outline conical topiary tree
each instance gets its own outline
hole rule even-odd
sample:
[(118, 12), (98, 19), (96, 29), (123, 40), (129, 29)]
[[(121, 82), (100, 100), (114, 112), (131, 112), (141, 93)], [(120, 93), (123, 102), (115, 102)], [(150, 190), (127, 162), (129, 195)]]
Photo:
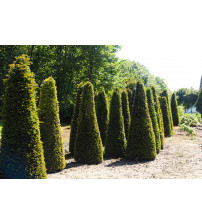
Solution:
[(40, 92), (39, 107), (39, 112), (38, 112), (40, 123), (41, 139), (43, 143), (44, 154), (47, 172), (52, 172), (62, 170), (65, 168), (65, 156), (62, 136), (61, 132), (61, 128), (59, 114), (59, 107), (57, 97), (57, 92), (55, 84), (55, 80), (51, 77), (49, 77), (42, 83)]
[(157, 96), (156, 89), (153, 85), (152, 87), (152, 90), (153, 94), (154, 104), (156, 112), (158, 122), (159, 126), (160, 133), (161, 143), (161, 149), (165, 148), (164, 147), (164, 136), (165, 138), (164, 132), (164, 128), (163, 117), (160, 104), (159, 100)]
[(36, 84), (34, 79), (34, 75), (29, 68), (30, 64), (29, 57), (24, 55), (18, 57), (10, 67), (5, 91), (3, 113), (3, 126), (1, 144), (1, 168), (4, 178), (27, 179), (42, 179), (47, 178), (46, 168), (44, 159), (42, 143), (40, 137), (39, 121), (37, 113), (35, 93)]
[(78, 122), (76, 138), (75, 142), (74, 155), (75, 160), (80, 163), (94, 164), (98, 164), (102, 162), (103, 160), (103, 155), (102, 142), (98, 126), (95, 108), (94, 96), (93, 85), (89, 82), (87, 82), (83, 87), (82, 99), (81, 102), (79, 115)]
[(158, 123), (157, 118), (156, 111), (154, 105), (153, 94), (151, 88), (148, 88), (147, 91), (147, 99), (150, 115), (152, 122), (154, 132), (155, 136), (156, 146), (156, 152), (158, 153), (161, 149), (161, 145), (160, 132)]
[(160, 100), (162, 112), (164, 125), (164, 131), (165, 137), (170, 137), (172, 134), (172, 132), (170, 120), (169, 109), (167, 101), (167, 98), (165, 97), (161, 97)]
[(202, 90), (201, 88), (199, 94), (198, 98), (196, 102), (196, 109), (201, 115), (202, 118)]
[(108, 124), (109, 120), (109, 115), (108, 102), (107, 97), (105, 93), (104, 88), (102, 88), (102, 90), (98, 93), (96, 103), (96, 110), (97, 120), (101, 137), (103, 146), (105, 145), (107, 129)]
[(171, 109), (172, 113), (173, 123), (174, 126), (178, 126), (179, 124), (179, 118), (178, 105), (176, 97), (176, 93), (173, 93), (171, 99)]
[(141, 161), (146, 160), (154, 160), (156, 157), (156, 148), (155, 137), (149, 112), (144, 84), (140, 81), (138, 81), (137, 84), (135, 96), (135, 107), (133, 107), (133, 112), (131, 117), (131, 121), (129, 134), (128, 139), (126, 153), (126, 157), (131, 160), (137, 160)]
[(109, 123), (107, 133), (105, 148), (105, 154), (103, 154), (107, 157), (114, 157), (112, 158), (124, 157), (127, 143), (126, 140), (124, 126), (124, 121), (122, 111), (122, 105), (121, 94), (120, 89), (116, 88), (113, 93), (110, 106), (110, 112)]
[(127, 89), (128, 97), (129, 104), (130, 114), (132, 110), (132, 97), (133, 93), (131, 89)]
[(126, 90), (123, 90), (122, 93), (122, 110), (124, 121), (124, 126), (126, 139), (127, 139), (129, 130), (130, 122), (130, 111), (129, 107), (128, 94)]
[(69, 144), (69, 151), (73, 156), (74, 154), (74, 150), (76, 135), (77, 131), (78, 121), (79, 114), (81, 101), (82, 96), (83, 88), (84, 83), (82, 81), (77, 87), (77, 92), (76, 101), (75, 103), (73, 116), (71, 124), (71, 128)]
[(170, 123), (171, 127), (171, 131), (173, 135), (173, 121), (171, 109), (170, 100), (169, 98), (167, 89), (165, 89), (160, 93), (161, 97), (166, 97), (168, 105), (169, 115)]

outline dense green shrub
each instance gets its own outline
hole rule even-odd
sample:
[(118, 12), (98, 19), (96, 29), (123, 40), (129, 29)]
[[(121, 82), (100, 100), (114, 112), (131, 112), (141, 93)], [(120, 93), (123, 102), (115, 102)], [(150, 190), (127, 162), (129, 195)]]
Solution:
[(108, 105), (107, 94), (106, 96), (105, 91), (103, 87), (102, 90), (98, 93), (96, 101), (96, 112), (98, 124), (101, 137), (103, 146), (105, 145), (107, 129), (108, 124), (109, 120), (109, 112)]
[(73, 116), (71, 124), (71, 128), (69, 144), (69, 152), (73, 155), (74, 155), (74, 151), (76, 135), (77, 132), (78, 120), (80, 108), (82, 95), (83, 89), (83, 85), (84, 85), (82, 81), (78, 86), (77, 89), (77, 93), (76, 102), (75, 104)]
[(122, 93), (122, 110), (124, 121), (124, 126), (126, 139), (127, 139), (129, 130), (130, 122), (130, 112), (128, 99), (128, 95), (126, 90), (123, 90)]
[(59, 108), (57, 96), (57, 92), (55, 84), (55, 80), (51, 77), (49, 77), (42, 83), (41, 87), (39, 103), (39, 110), (38, 112), (40, 123), (41, 139), (43, 143), (44, 154), (47, 172), (52, 172), (62, 170), (65, 168), (65, 156), (62, 136), (61, 132), (61, 128), (59, 114)]
[(136, 90), (135, 97), (133, 112), (131, 116), (131, 121), (128, 139), (128, 142), (126, 152), (126, 157), (130, 159), (131, 160), (154, 160), (156, 157), (156, 150), (155, 135), (153, 130), (152, 123), (149, 112), (144, 84), (140, 81), (137, 84)]
[(173, 135), (173, 121), (171, 109), (170, 100), (169, 98), (167, 89), (164, 89), (161, 93), (161, 97), (166, 97), (168, 106), (169, 117), (170, 121), (171, 128), (171, 132)]
[(95, 108), (94, 95), (93, 85), (89, 82), (87, 82), (83, 87), (82, 99), (81, 102), (79, 114), (77, 130), (74, 151), (74, 157), (76, 161), (80, 163), (95, 164), (101, 163), (103, 160), (103, 153), (102, 142), (98, 126)]
[(17, 57), (13, 64), (10, 66), (5, 92), (3, 112), (3, 125), (1, 145), (1, 167), (3, 175), (7, 178), (26, 179), (30, 178), (41, 179), (47, 178), (45, 163), (44, 159), (42, 143), (40, 137), (39, 121), (37, 113), (35, 93), (36, 84), (34, 79), (34, 75), (29, 68), (30, 64), (29, 57), (25, 55)]
[(133, 93), (131, 89), (127, 89), (128, 97), (129, 104), (130, 114), (132, 110), (132, 97)]
[(200, 90), (197, 101), (196, 102), (196, 109), (201, 115), (202, 117), (202, 89), (200, 89)]
[(178, 126), (179, 124), (179, 118), (178, 105), (176, 97), (176, 95), (177, 94), (173, 93), (171, 99), (171, 109), (172, 113), (173, 123), (174, 126)]
[(181, 117), (180, 122), (181, 126), (183, 124), (185, 124), (186, 126), (195, 127), (199, 124), (199, 121), (196, 115), (197, 114), (191, 114), (187, 113), (185, 114)]
[(147, 88), (147, 92), (146, 90), (147, 95), (147, 99), (150, 115), (152, 122), (154, 132), (155, 136), (156, 146), (156, 152), (158, 153), (161, 149), (161, 143), (159, 127), (157, 119), (156, 111), (154, 105), (153, 94), (151, 88)]
[(127, 144), (125, 134), (124, 125), (124, 121), (122, 111), (122, 103), (120, 90), (116, 88), (113, 93), (110, 106), (110, 112), (109, 123), (107, 133), (105, 148), (105, 156), (108, 157), (112, 157), (116, 158), (125, 156), (126, 144)]
[(189, 135), (193, 135), (191, 136), (195, 135), (195, 130), (194, 132), (193, 128), (189, 127), (191, 126), (186, 125), (183, 123), (184, 124), (180, 124), (180, 130), (186, 131), (188, 134)]
[(167, 98), (165, 97), (161, 97), (160, 102), (161, 102), (161, 106), (163, 118), (164, 128), (165, 137), (170, 137), (172, 134), (171, 124), (170, 120), (169, 109), (167, 101)]
[(156, 89), (153, 85), (152, 88), (153, 95), (154, 103), (154, 104), (156, 112), (159, 128), (160, 133), (161, 145), (161, 149), (165, 148), (164, 147), (164, 139), (165, 137), (164, 132), (164, 128), (163, 117), (160, 104), (159, 100), (157, 96)]

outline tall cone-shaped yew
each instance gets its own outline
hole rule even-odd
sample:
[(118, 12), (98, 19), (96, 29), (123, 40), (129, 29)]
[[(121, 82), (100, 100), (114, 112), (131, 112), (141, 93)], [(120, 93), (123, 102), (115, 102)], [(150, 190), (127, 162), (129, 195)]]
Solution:
[(61, 132), (61, 128), (59, 114), (59, 107), (57, 97), (57, 92), (55, 84), (55, 80), (51, 77), (49, 77), (42, 83), (40, 93), (39, 105), (39, 109), (38, 116), (39, 114), (40, 123), (41, 139), (43, 143), (44, 154), (47, 172), (51, 172), (63, 170), (65, 167), (65, 156), (62, 136)]
[(161, 145), (161, 149), (165, 148), (164, 147), (164, 140), (165, 142), (164, 137), (165, 139), (164, 128), (163, 117), (160, 104), (159, 100), (157, 96), (156, 89), (153, 85), (152, 88), (153, 95), (154, 103), (154, 104), (156, 112), (158, 122), (159, 126), (160, 133)]
[(29, 57), (24, 55), (18, 57), (10, 67), (5, 91), (3, 113), (3, 126), (1, 144), (1, 167), (2, 173), (5, 178), (26, 179), (42, 179), (47, 178), (46, 168), (44, 159), (42, 143), (40, 137), (39, 121), (37, 113), (35, 93), (36, 84), (35, 82), (34, 75), (29, 69), (30, 64)]
[(152, 122), (154, 132), (155, 136), (156, 146), (156, 152), (158, 153), (161, 149), (161, 143), (160, 134), (159, 125), (157, 119), (156, 111), (154, 105), (153, 94), (151, 88), (148, 88), (147, 91), (147, 100), (149, 108), (150, 115)]
[(178, 126), (179, 124), (179, 118), (178, 105), (176, 97), (176, 93), (173, 93), (171, 99), (171, 108), (172, 112), (173, 124), (174, 126)]
[(154, 160), (156, 157), (156, 150), (155, 135), (153, 129), (152, 123), (149, 112), (144, 84), (140, 81), (138, 81), (137, 84), (134, 103), (135, 105), (132, 112), (130, 128), (126, 153), (126, 157), (130, 159), (131, 160), (137, 160), (141, 161), (146, 160)]
[(72, 117), (71, 128), (69, 144), (69, 151), (73, 156), (74, 154), (74, 149), (76, 136), (78, 123), (78, 120), (80, 108), (82, 95), (83, 89), (83, 85), (84, 85), (82, 81), (78, 86), (77, 89), (76, 104), (75, 102), (74, 108), (73, 119)]
[(102, 90), (98, 93), (96, 101), (96, 112), (98, 124), (101, 137), (103, 146), (105, 145), (107, 129), (108, 124), (109, 120), (109, 115), (108, 102), (107, 97), (105, 93), (104, 88), (102, 88)]
[(88, 82), (84, 84), (81, 103), (78, 121), (77, 131), (74, 152), (74, 157), (77, 162), (87, 164), (98, 164), (102, 162), (103, 160), (103, 155), (102, 142), (98, 126), (95, 108), (94, 94), (93, 85), (89, 82)]
[(169, 107), (167, 102), (167, 98), (165, 97), (161, 97), (160, 99), (162, 112), (163, 116), (164, 129), (165, 137), (169, 137), (173, 134), (172, 133), (170, 118), (169, 111)]
[(126, 139), (127, 139), (129, 130), (130, 122), (130, 111), (129, 107), (128, 94), (126, 90), (123, 90), (122, 93), (122, 109), (124, 121), (124, 126)]
[(122, 105), (121, 94), (120, 89), (116, 88), (113, 93), (111, 101), (110, 110), (110, 115), (108, 128), (106, 140), (105, 149), (105, 154), (103, 154), (107, 157), (114, 157), (112, 158), (124, 157), (127, 143), (126, 140), (124, 126), (124, 121), (122, 111)]

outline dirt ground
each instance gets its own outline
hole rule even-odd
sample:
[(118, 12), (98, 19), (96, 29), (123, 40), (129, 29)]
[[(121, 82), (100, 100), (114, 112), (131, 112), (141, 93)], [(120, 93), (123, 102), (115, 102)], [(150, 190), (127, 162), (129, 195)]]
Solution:
[(192, 137), (186, 135), (186, 133), (179, 130), (179, 127), (175, 127), (174, 130), (175, 135), (171, 137), (165, 139), (165, 146), (163, 150), (161, 150), (154, 161), (144, 162), (136, 162), (130, 161), (123, 159), (110, 159), (104, 160), (102, 164), (96, 165), (85, 165), (76, 163), (73, 158), (69, 158), (68, 151), (68, 144), (70, 131), (70, 127), (62, 127), (63, 136), (66, 155), (66, 167), (63, 171), (55, 173), (48, 174), (48, 179), (62, 179), (66, 178), (75, 179), (80, 179), (84, 178), (89, 179), (124, 179), (128, 178), (155, 179), (176, 179), (198, 178), (202, 178), (202, 126), (198, 126), (200, 127), (195, 128), (196, 136)]

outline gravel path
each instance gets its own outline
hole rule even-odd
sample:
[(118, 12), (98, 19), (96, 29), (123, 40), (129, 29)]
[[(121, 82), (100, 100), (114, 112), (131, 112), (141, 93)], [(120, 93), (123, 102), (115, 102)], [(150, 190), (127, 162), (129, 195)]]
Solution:
[[(196, 134), (197, 135), (193, 138), (189, 136), (186, 136), (185, 132), (181, 132), (178, 127), (174, 127), (175, 136), (165, 139), (165, 148), (157, 155), (156, 160), (147, 162), (136, 162), (130, 161), (123, 159), (112, 159), (104, 160), (102, 164), (96, 165), (85, 165), (76, 163), (73, 159), (67, 157), (66, 163), (66, 167), (63, 171), (56, 173), (48, 174), (48, 179), (62, 179), (67, 178), (76, 179), (80, 179), (84, 178), (89, 179), (114, 179), (137, 178), (148, 179), (156, 178), (160, 179), (189, 178), (202, 178), (202, 127), (195, 128)], [(66, 145), (66, 151), (68, 146)]]

